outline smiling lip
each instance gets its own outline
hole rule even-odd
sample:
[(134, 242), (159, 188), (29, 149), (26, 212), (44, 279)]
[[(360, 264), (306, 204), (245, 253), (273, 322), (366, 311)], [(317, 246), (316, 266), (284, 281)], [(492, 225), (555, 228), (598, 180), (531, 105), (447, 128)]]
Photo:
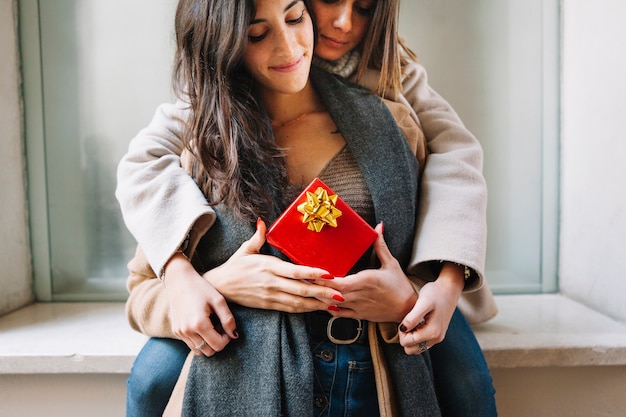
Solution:
[(280, 72), (291, 72), (299, 68), (305, 58), (301, 57), (295, 61), (280, 65), (270, 67), (274, 70)]
[(338, 48), (344, 47), (349, 43), (347, 42), (341, 41), (324, 35), (320, 35), (321, 38), (330, 46)]

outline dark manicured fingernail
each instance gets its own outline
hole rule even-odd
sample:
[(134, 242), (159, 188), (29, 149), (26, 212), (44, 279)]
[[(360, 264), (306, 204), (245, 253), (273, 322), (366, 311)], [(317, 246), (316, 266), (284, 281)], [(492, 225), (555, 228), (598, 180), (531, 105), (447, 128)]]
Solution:
[(404, 324), (400, 324), (399, 329), (402, 332), (407, 332), (408, 329), (407, 328)]
[(235, 338), (239, 338), (239, 334), (237, 330), (235, 329), (233, 332), (233, 333), (235, 337)]
[(340, 295), (335, 294), (332, 298), (337, 301), (342, 302), (343, 302), (346, 300)]

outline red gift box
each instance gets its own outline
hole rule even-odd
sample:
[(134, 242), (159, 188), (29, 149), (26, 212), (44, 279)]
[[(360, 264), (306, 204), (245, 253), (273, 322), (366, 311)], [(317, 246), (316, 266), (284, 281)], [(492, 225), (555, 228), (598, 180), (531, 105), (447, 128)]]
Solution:
[(295, 263), (324, 269), (334, 276), (344, 277), (377, 238), (375, 230), (325, 184), (316, 177), (306, 188), (269, 228), (266, 235), (268, 243), (282, 252)]

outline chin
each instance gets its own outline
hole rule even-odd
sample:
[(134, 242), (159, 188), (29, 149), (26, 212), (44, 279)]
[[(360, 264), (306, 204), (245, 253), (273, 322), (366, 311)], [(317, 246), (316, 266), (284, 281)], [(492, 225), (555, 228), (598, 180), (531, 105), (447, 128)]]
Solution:
[(324, 47), (320, 45), (315, 49), (315, 55), (319, 58), (329, 61), (335, 61), (339, 59), (344, 55), (350, 51), (349, 49), (345, 50), (341, 49), (341, 50), (333, 48)]

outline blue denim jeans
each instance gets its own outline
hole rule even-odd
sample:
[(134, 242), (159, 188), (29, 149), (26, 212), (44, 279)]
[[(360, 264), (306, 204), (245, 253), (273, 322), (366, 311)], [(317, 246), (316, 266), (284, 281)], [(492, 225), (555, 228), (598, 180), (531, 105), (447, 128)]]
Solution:
[(351, 417), (379, 417), (378, 405), (373, 366), (369, 346), (366, 339), (364, 344), (356, 343), (345, 345), (338, 345), (331, 342), (326, 338), (316, 340), (312, 338), (310, 344), (314, 359), (315, 376), (313, 405), (315, 417), (330, 417), (334, 416)]
[[(471, 328), (458, 309), (454, 313), (444, 341), (429, 350), (434, 376), (435, 388), (443, 417), (493, 417), (497, 416), (493, 384), (485, 359)], [(183, 342), (175, 340), (151, 338), (145, 345), (134, 362), (130, 376), (127, 382), (127, 417), (147, 417), (160, 416), (163, 412), (189, 350)], [(370, 372), (364, 362), (372, 363), (368, 348), (366, 357), (362, 357), (362, 352), (347, 353), (357, 359), (366, 359), (356, 361), (352, 370), (342, 371), (346, 378), (364, 372)], [(358, 388), (359, 392), (371, 392), (371, 388)], [(331, 393), (329, 400), (333, 406), (337, 405)], [(323, 351), (320, 346), (315, 351)], [(372, 398), (376, 398), (375, 388)], [(378, 410), (377, 405), (370, 410)], [(326, 380), (323, 385), (329, 385)], [(317, 391), (314, 398), (318, 398)], [(368, 415), (355, 413), (354, 415)]]
[(429, 350), (433, 371), (435, 387), (441, 411), (443, 417), (497, 417), (495, 398), (495, 391), (486, 361), (480, 347), (470, 326), (460, 311), (456, 309), (451, 321), (444, 341), (434, 346)]
[(190, 350), (184, 342), (172, 339), (150, 338), (142, 348), (134, 362), (127, 383), (126, 417), (153, 417), (162, 415), (179, 376), (185, 360)]

